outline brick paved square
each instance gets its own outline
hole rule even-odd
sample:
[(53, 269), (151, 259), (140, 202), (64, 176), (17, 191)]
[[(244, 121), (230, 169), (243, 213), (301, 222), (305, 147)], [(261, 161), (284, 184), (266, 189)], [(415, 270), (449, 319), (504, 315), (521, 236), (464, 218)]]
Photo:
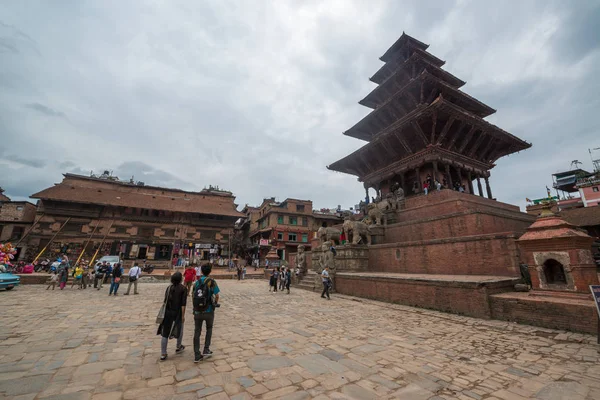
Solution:
[(331, 301), (320, 299), (317, 293), (293, 289), (291, 294), (269, 292), (267, 283), (262, 281), (221, 281), (222, 307), (217, 310), (213, 335), (213, 358), (194, 365), (192, 345), (193, 319), (188, 313), (185, 329), (185, 354), (175, 355), (173, 340), (169, 344), (169, 360), (158, 362), (160, 337), (156, 335), (155, 318), (167, 283), (140, 285), (141, 295), (109, 297), (107, 291), (85, 290), (46, 291), (42, 286), (22, 286), (11, 292), (0, 293), (3, 302), (0, 327), (0, 399), (190, 399), (194, 398), (235, 399), (307, 399), (311, 398), (366, 399), (600, 399), (600, 368), (595, 337), (496, 321), (481, 320), (419, 309), (335, 295)]

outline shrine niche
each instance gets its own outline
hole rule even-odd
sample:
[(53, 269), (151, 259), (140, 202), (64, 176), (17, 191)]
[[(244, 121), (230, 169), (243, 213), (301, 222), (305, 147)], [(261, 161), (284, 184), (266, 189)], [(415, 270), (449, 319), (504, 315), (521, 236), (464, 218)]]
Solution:
[(518, 241), (522, 256), (528, 265), (534, 290), (561, 290), (588, 294), (588, 285), (598, 284), (598, 278), (594, 261), (591, 252), (591, 247), (594, 239), (585, 232), (570, 224), (552, 213), (548, 207)]

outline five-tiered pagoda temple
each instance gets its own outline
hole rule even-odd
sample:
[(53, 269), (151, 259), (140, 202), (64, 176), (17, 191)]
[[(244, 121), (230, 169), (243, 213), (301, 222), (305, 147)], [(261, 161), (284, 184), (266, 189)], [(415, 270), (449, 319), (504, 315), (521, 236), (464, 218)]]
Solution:
[(458, 184), (464, 187), (465, 192), (475, 194), (472, 182), (476, 181), (479, 195), (484, 196), (481, 179), (485, 181), (487, 198), (493, 198), (489, 182), (490, 171), (500, 157), (532, 147), (527, 143), (483, 119), (494, 113), (494, 109), (458, 89), (466, 83), (440, 67), (446, 63), (426, 51), (429, 46), (404, 33), (380, 58), (385, 64), (369, 79), (379, 85), (359, 103), (374, 110), (343, 134), (367, 141), (366, 145), (353, 153), (330, 165), (328, 169), (355, 175), (363, 182), (366, 190), (371, 187), (384, 195), (393, 183), (400, 184), (407, 196), (419, 193), (428, 176), (450, 188), (458, 188)]

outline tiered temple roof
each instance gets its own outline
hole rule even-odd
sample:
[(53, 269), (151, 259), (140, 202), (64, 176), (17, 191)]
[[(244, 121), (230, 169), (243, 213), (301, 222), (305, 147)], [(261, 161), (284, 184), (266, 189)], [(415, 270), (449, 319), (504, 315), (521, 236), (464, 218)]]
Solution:
[(482, 119), (494, 113), (494, 109), (458, 89), (466, 83), (440, 68), (446, 63), (426, 51), (429, 46), (403, 33), (401, 37), (390, 47), (380, 59), (386, 63), (370, 79), (379, 85), (359, 103), (375, 109), (343, 134), (370, 142), (357, 151), (330, 165), (329, 169), (358, 176), (367, 185), (377, 186), (381, 181), (417, 168), (427, 163), (440, 161), (478, 176), (487, 177), (496, 160), (501, 157), (527, 148), (532, 145)]

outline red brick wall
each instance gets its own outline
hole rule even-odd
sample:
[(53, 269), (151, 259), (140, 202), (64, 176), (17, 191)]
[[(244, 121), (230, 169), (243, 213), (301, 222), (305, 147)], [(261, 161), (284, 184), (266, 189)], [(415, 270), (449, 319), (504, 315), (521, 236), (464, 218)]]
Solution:
[(569, 299), (552, 300), (547, 298), (530, 296), (526, 293), (510, 293), (490, 297), (492, 318), (496, 319), (505, 320), (549, 328), (597, 334), (598, 315), (594, 303), (590, 299), (589, 304)]
[(388, 225), (385, 230), (385, 243), (425, 240), (496, 233), (501, 233), (508, 232), (522, 234), (531, 223), (530, 221), (524, 220), (518, 216), (514, 218), (500, 214), (493, 215), (475, 211), (473, 212), (462, 212), (442, 216), (428, 217), (410, 221)]
[[(449, 190), (443, 190), (439, 193), (434, 191), (427, 196), (422, 195), (418, 196), (413, 196), (406, 198), (406, 209), (412, 209), (426, 206), (435, 205), (443, 201), (467, 201), (481, 206), (485, 206), (495, 208), (500, 208), (509, 211), (520, 212), (520, 208), (517, 206), (492, 200), (475, 195)], [(473, 208), (473, 206), (469, 206), (469, 208)]]
[(335, 280), (336, 291), (340, 293), (377, 300), (460, 314), (482, 318), (490, 318), (491, 314), (488, 304), (488, 295), (512, 289), (513, 281), (492, 284), (488, 286), (471, 282), (446, 282), (419, 280), (412, 280), (390, 279), (383, 277), (356, 277), (346, 274), (337, 274)]
[(442, 239), (419, 242), (393, 244), (373, 245), (369, 252), (369, 266), (374, 271), (400, 273), (438, 274), (475, 275), (519, 276), (518, 259), (518, 252), (514, 237), (507, 235), (490, 235), (475, 237)]

